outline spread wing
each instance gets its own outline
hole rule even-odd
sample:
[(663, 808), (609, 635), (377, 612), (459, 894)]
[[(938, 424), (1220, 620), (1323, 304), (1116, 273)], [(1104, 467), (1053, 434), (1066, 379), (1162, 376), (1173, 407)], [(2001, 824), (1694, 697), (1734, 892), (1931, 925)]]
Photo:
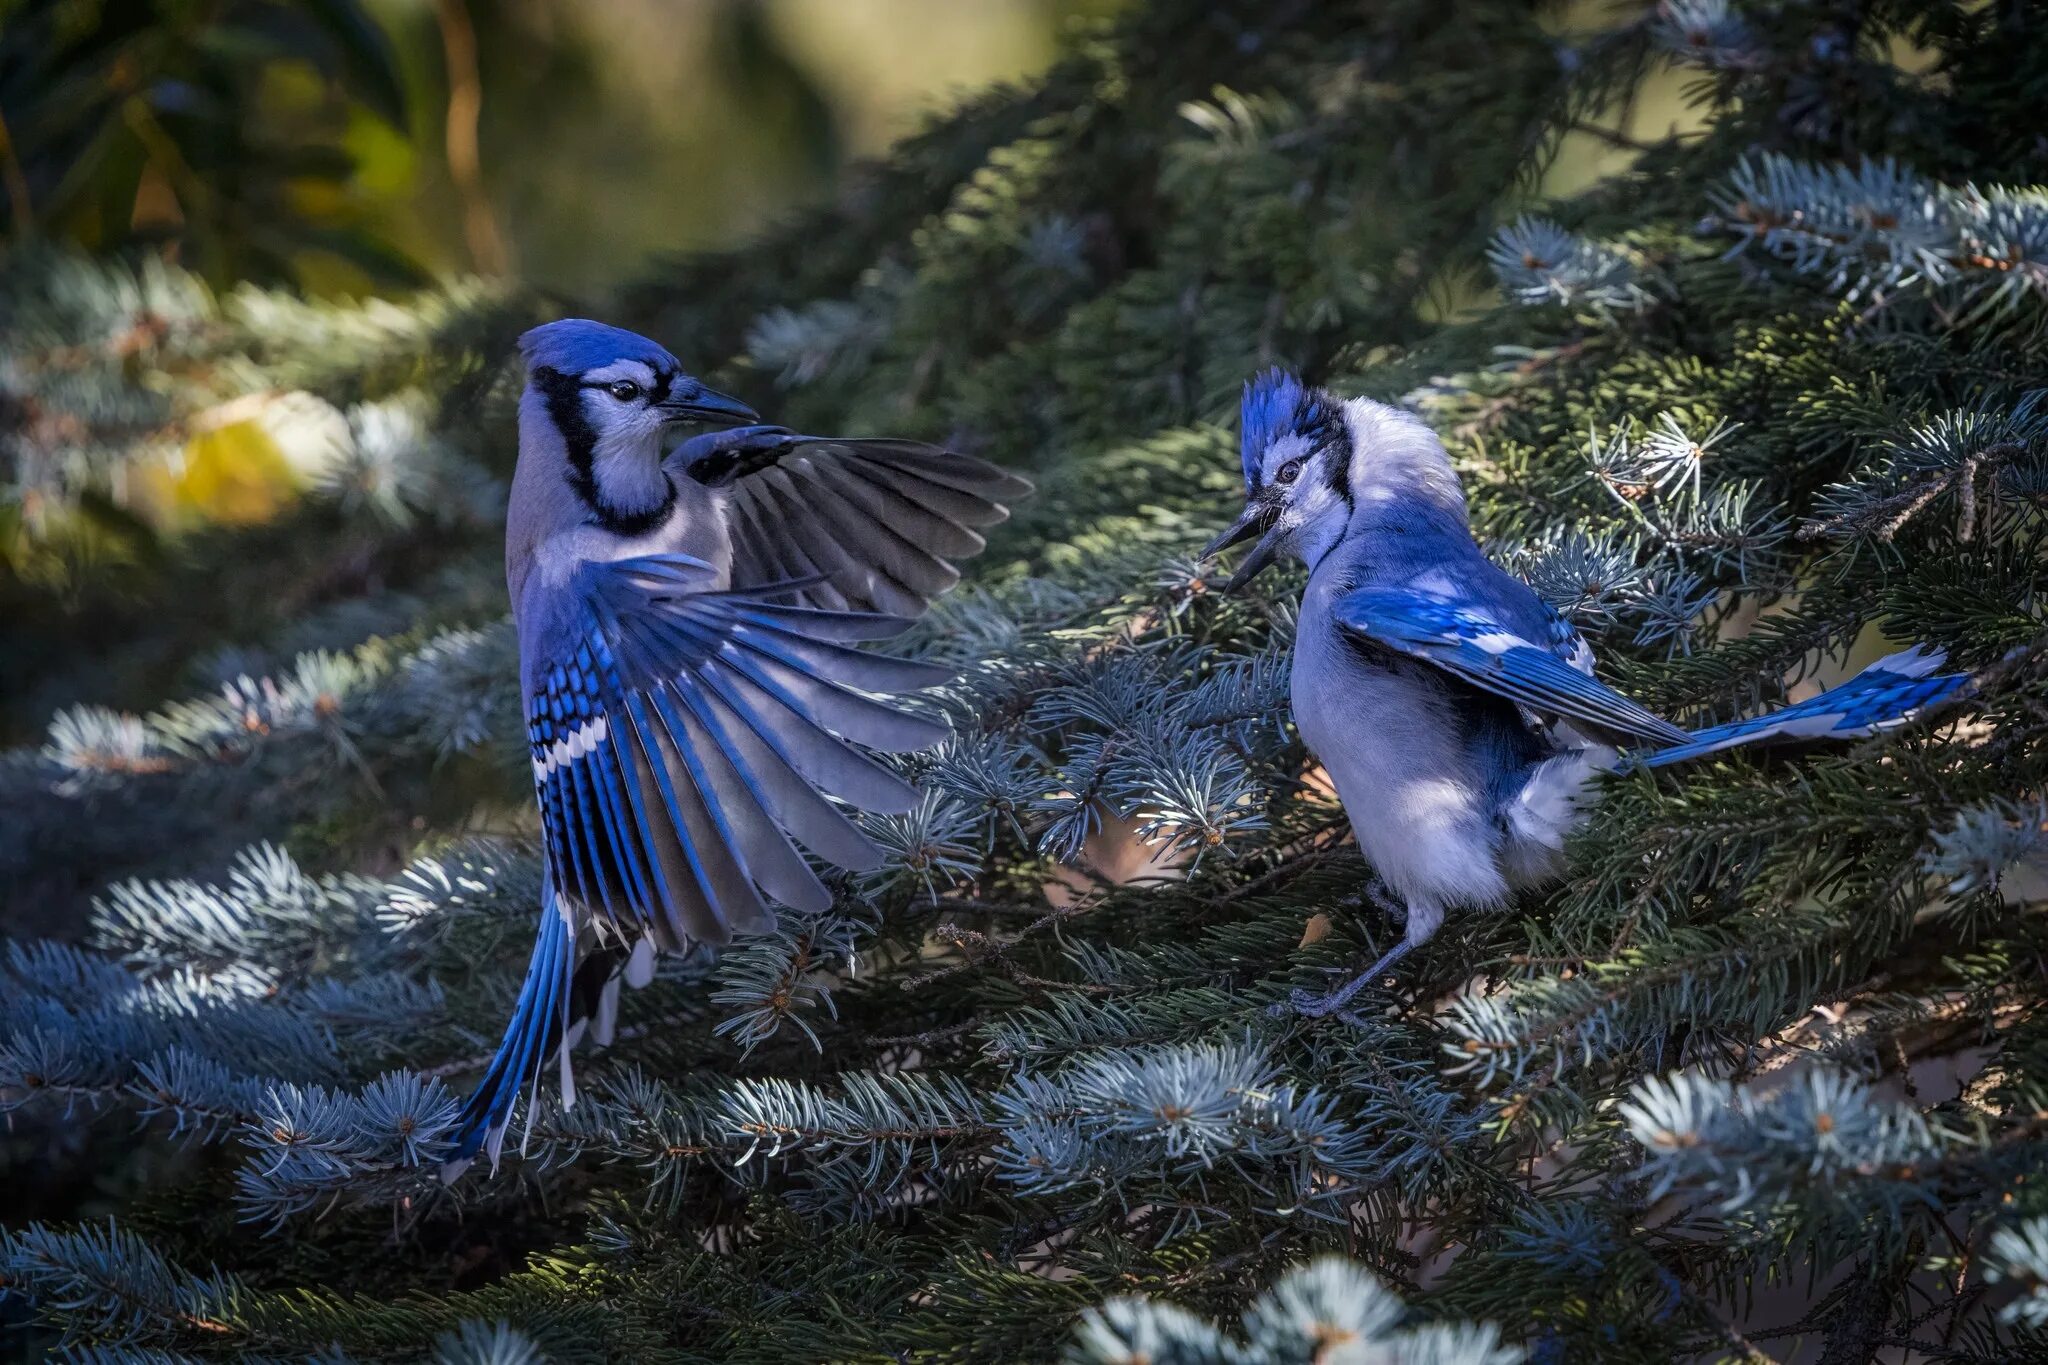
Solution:
[(915, 804), (916, 790), (861, 750), (919, 750), (945, 737), (943, 724), (897, 710), (875, 696), (927, 687), (947, 678), (946, 670), (851, 648), (851, 641), (887, 638), (908, 624), (896, 616), (822, 611), (787, 604), (792, 584), (709, 592), (713, 566), (681, 554), (582, 564), (570, 585), (534, 595), (546, 603), (522, 632), (531, 752), (550, 874), (557, 889), (628, 938), (650, 936), (665, 949), (773, 926), (769, 901), (822, 910), (831, 897), (796, 846), (838, 866), (861, 871), (878, 865), (881, 854), (821, 792), (866, 811), (903, 812)]
[(1462, 602), (1406, 588), (1358, 588), (1339, 599), (1334, 615), (1345, 630), (1367, 643), (1428, 663), (1464, 682), (1507, 699), (1541, 715), (1563, 717), (1659, 747), (1688, 742), (1688, 734), (1618, 694), (1590, 675), (1590, 652), (1572, 629), (1555, 615), (1539, 639), (1531, 640), (1482, 603)]
[(1029, 482), (980, 460), (912, 440), (815, 438), (772, 427), (742, 427), (697, 437), (680, 448), (676, 458), (691, 476), (726, 491), (727, 526), (732, 546), (732, 585), (739, 589), (804, 579), (818, 580), (800, 589), (792, 601), (832, 610), (874, 611), (914, 618), (960, 577), (954, 562), (980, 552), (986, 543), (976, 530), (1006, 519), (1007, 503), (1032, 491)]

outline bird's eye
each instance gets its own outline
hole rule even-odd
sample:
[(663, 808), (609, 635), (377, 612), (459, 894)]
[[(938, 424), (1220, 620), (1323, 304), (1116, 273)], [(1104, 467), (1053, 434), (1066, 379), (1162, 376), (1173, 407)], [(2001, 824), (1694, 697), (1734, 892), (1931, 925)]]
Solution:
[(1282, 484), (1291, 484), (1298, 478), (1303, 462), (1297, 459), (1289, 461), (1280, 468), (1275, 475), (1275, 481)]
[(637, 400), (642, 394), (641, 386), (630, 380), (618, 380), (607, 385), (607, 391), (616, 399), (622, 402), (631, 402)]

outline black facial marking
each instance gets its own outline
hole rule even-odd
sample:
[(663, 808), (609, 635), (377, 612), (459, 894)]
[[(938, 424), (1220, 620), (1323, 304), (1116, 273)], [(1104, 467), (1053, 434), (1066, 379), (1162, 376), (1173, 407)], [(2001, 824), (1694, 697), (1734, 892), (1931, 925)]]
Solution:
[(593, 522), (607, 530), (627, 538), (644, 534), (664, 522), (674, 504), (676, 492), (673, 482), (664, 475), (667, 492), (662, 502), (651, 508), (626, 512), (611, 506), (605, 499), (593, 472), (597, 434), (583, 410), (581, 391), (587, 386), (578, 378), (545, 366), (534, 369), (530, 380), (543, 397), (550, 418), (564, 439), (569, 468), (564, 478), (591, 513)]
[(588, 502), (596, 497), (594, 481), (591, 474), (596, 436), (585, 415), (580, 395), (583, 386), (578, 379), (549, 367), (538, 367), (532, 373), (531, 381), (543, 396), (550, 418), (564, 439), (572, 470), (571, 483)]
[(1340, 407), (1331, 401), (1319, 390), (1304, 391), (1294, 416), (1293, 430), (1306, 439), (1312, 455), (1330, 454), (1324, 465), (1325, 485), (1343, 500), (1349, 511), (1355, 503), (1348, 478), (1351, 449), (1349, 426), (1342, 420)]
[[(1290, 423), (1291, 432), (1306, 439), (1309, 459), (1328, 452), (1324, 468), (1324, 484), (1344, 501), (1348, 512), (1355, 509), (1355, 499), (1349, 484), (1349, 470), (1353, 449), (1351, 431), (1342, 418), (1341, 408), (1317, 390), (1307, 390), (1298, 403)], [(1274, 496), (1284, 501), (1282, 490), (1290, 486), (1275, 480), (1264, 481), (1254, 496)]]
[[(1330, 450), (1338, 457), (1329, 462), (1325, 472), (1325, 483), (1340, 495), (1349, 507), (1353, 501), (1348, 482), (1348, 469), (1351, 452), (1351, 438), (1348, 426), (1342, 421), (1341, 408), (1319, 390), (1309, 389), (1303, 392), (1290, 419), (1288, 432), (1305, 438), (1308, 449), (1306, 459)], [(1276, 479), (1268, 479), (1261, 475), (1261, 484), (1254, 494), (1268, 494), (1286, 486)]]
[(1298, 403), (1292, 425), (1293, 431), (1305, 437), (1312, 450), (1319, 448), (1329, 441), (1335, 433), (1343, 431), (1343, 426), (1333, 405), (1318, 390), (1306, 390)]
[(1331, 453), (1326, 461), (1325, 474), (1327, 486), (1343, 499), (1348, 512), (1355, 509), (1355, 498), (1349, 482), (1349, 469), (1353, 453), (1353, 441), (1348, 425), (1340, 421), (1331, 423), (1320, 444)]

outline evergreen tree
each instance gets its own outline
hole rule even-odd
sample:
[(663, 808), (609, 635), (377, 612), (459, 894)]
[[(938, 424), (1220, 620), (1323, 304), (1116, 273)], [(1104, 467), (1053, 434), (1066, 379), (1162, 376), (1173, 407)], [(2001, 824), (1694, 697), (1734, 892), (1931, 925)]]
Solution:
[[(0, 957), (5, 1299), (32, 1337), (80, 1359), (1432, 1361), (1871, 1360), (2012, 1361), (2048, 1352), (2048, 624), (2043, 617), (2048, 347), (2048, 30), (2020, 0), (1667, 0), (1576, 29), (1542, 6), (1156, 0), (1075, 42), (1044, 79), (968, 102), (819, 209), (731, 255), (674, 262), (588, 311), (664, 339), (699, 372), (798, 427), (934, 438), (1032, 474), (1040, 488), (911, 641), (960, 675), (939, 697), (957, 737), (907, 767), (930, 795), (913, 815), (870, 824), (890, 864), (772, 935), (665, 965), (604, 1052), (581, 1057), (576, 1107), (536, 1098), (497, 1177), (438, 1178), (456, 1112), (518, 989), (537, 905), (537, 855), (496, 540), (512, 446), (511, 337), (565, 303), (469, 284), (360, 308), (208, 286), (168, 264), (12, 249), (0, 271), (0, 450), (7, 476), (0, 646), (19, 745), (0, 760), (0, 871), (15, 932)], [(1487, 545), (1597, 641), (1609, 681), (1681, 721), (1725, 721), (1909, 640), (1944, 646), (1976, 691), (1916, 728), (1834, 753), (1753, 755), (1609, 780), (1563, 886), (1499, 916), (1457, 915), (1366, 1011), (1309, 1021), (1270, 1008), (1389, 940), (1342, 816), (1285, 722), (1292, 579), (1222, 600), (1189, 556), (1234, 511), (1238, 385), (1268, 363), (1418, 409), (1445, 435)], [(1688, 70), (1703, 131), (1638, 145), (1611, 116), (1669, 66)], [(1627, 145), (1630, 168), (1563, 202), (1535, 203), (1540, 176), (1568, 135)]]

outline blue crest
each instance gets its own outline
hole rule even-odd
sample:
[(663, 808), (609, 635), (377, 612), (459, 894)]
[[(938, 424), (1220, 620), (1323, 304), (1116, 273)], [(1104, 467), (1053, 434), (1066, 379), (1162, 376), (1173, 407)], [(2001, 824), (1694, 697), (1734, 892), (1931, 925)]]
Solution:
[(680, 361), (662, 346), (636, 333), (587, 319), (570, 318), (535, 327), (520, 336), (518, 345), (530, 369), (550, 368), (567, 375), (577, 375), (626, 359), (642, 361), (657, 371), (680, 372)]
[(1291, 432), (1304, 431), (1326, 419), (1325, 405), (1319, 393), (1306, 387), (1297, 376), (1275, 367), (1264, 371), (1245, 384), (1241, 407), (1241, 462), (1248, 491), (1254, 487), (1261, 456), (1274, 441)]

